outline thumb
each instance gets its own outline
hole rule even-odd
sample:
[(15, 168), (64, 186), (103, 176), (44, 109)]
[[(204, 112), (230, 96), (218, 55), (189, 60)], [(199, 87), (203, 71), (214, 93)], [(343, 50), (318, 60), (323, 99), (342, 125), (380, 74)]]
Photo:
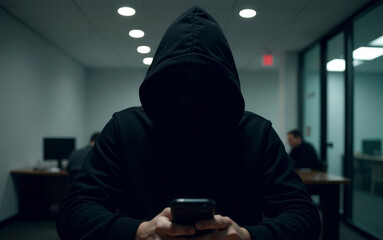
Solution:
[(171, 222), (171, 209), (168, 207), (164, 209), (159, 215), (160, 216), (162, 216), (167, 217)]

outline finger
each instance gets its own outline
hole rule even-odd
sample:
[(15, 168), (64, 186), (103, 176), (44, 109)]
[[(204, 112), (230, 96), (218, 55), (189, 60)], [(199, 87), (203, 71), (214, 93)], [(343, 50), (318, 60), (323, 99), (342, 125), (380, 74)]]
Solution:
[(164, 209), (158, 216), (163, 216), (169, 218), (171, 221), (171, 209), (168, 207)]
[(221, 216), (222, 215), (215, 215), (213, 219), (204, 220), (197, 222), (195, 226), (197, 230), (216, 229), (223, 229), (228, 227), (232, 224), (232, 220), (230, 218)]
[(194, 227), (190, 226), (175, 224), (171, 222), (166, 219), (161, 219), (157, 222), (155, 230), (157, 234), (172, 236), (190, 236), (195, 234), (195, 230)]

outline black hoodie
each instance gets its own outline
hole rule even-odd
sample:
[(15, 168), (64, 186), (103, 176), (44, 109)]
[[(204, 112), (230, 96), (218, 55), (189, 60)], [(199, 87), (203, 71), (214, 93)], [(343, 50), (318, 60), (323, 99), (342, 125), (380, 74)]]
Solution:
[(238, 73), (228, 44), (221, 29), (212, 17), (201, 8), (193, 7), (180, 16), (169, 28), (162, 39), (145, 79), (140, 88), (140, 97), (143, 107), (135, 107), (116, 113), (102, 131), (67, 195), (61, 203), (57, 224), (59, 236), (63, 240), (86, 239), (134, 240), (137, 227), (143, 221), (152, 219), (175, 198), (211, 198), (217, 202), (216, 213), (232, 218), (238, 224), (246, 228), (254, 240), (271, 239), (319, 239), (320, 223), (318, 213), (275, 131), (268, 120), (249, 112), (244, 112), (244, 102), (240, 90)]

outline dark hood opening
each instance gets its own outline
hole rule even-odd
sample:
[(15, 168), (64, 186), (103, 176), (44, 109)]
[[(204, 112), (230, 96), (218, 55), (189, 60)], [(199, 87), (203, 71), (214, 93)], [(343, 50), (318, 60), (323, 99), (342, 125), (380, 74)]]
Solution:
[(238, 75), (229, 45), (222, 31), (214, 19), (207, 13), (199, 7), (193, 7), (180, 16), (167, 30), (158, 48), (151, 66), (140, 88), (140, 99), (145, 111), (155, 124), (181, 126), (192, 129), (231, 126), (235, 126), (241, 120), (244, 109), (244, 101), (241, 93)]

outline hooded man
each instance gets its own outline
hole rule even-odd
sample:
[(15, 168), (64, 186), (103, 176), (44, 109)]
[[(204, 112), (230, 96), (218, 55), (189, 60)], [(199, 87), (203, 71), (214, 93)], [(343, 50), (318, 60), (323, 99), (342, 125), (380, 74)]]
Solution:
[[(244, 111), (244, 101), (240, 91), (239, 78), (229, 45), (222, 31), (214, 19), (200, 7), (193, 7), (180, 16), (168, 29), (159, 45), (152, 64), (140, 88), (141, 107), (135, 107), (116, 113), (102, 131), (66, 197), (61, 203), (57, 225), (59, 235), (62, 240), (84, 239), (167, 240), (191, 239), (196, 230), (215, 229), (213, 233), (196, 237), (200, 240), (241, 239), (245, 240), (274, 239), (318, 239), (320, 232), (320, 222), (318, 213), (275, 131), (269, 121), (253, 113)], [(189, 226), (172, 224), (168, 203), (175, 198), (212, 198), (217, 202), (216, 212), (220, 214), (211, 219)]]

